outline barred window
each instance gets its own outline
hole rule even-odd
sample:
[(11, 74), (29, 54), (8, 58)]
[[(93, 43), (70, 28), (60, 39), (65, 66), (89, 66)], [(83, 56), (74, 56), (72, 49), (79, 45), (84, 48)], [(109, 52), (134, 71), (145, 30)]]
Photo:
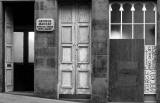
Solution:
[(145, 43), (145, 45), (156, 45), (157, 39), (157, 21), (156, 16), (157, 18), (156, 10), (157, 12), (156, 4), (153, 2), (112, 2), (109, 7), (110, 13), (109, 11), (110, 20), (109, 24), (110, 30), (110, 39), (144, 39)]

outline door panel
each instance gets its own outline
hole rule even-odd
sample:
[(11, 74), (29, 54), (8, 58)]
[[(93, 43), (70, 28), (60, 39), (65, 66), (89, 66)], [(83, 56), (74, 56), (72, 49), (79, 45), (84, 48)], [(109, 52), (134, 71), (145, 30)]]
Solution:
[(110, 42), (110, 68), (109, 72), (110, 76), (109, 85), (109, 100), (112, 102), (143, 102), (144, 90), (144, 40), (142, 39), (125, 39), (115, 40), (111, 39)]
[(62, 34), (62, 43), (72, 43), (72, 29), (73, 31), (72, 24), (70, 27), (69, 25), (65, 26), (63, 24), (62, 28), (62, 32), (61, 30)]
[(86, 4), (84, 4), (81, 6), (78, 4), (74, 4), (70, 3), (72, 4), (61, 5), (60, 8), (60, 18), (59, 23), (60, 27), (60, 47), (59, 51), (61, 52), (60, 56), (59, 77), (59, 90), (60, 94), (90, 94), (91, 92), (91, 76), (90, 57), (90, 18), (89, 7), (87, 6), (82, 6)]
[(62, 49), (62, 63), (72, 63), (72, 47), (67, 46), (69, 47), (65, 46), (63, 46)]
[(10, 8), (6, 7), (5, 10), (5, 90), (6, 92), (13, 91), (13, 19), (12, 12)]
[(90, 67), (88, 66), (84, 66), (84, 64), (77, 64), (79, 65), (77, 69), (77, 82), (76, 87), (77, 85), (76, 92), (78, 94), (90, 94), (91, 92), (91, 78)]
[(88, 81), (88, 76), (89, 76), (87, 71), (79, 71), (78, 78), (79, 79), (78, 82), (78, 88), (83, 88), (81, 89), (85, 88), (89, 88), (89, 82), (88, 84), (89, 79)]
[(89, 4), (79, 3), (77, 4), (79, 4), (78, 7), (78, 12), (77, 10), (78, 14), (78, 22), (81, 23), (85, 23), (83, 22), (89, 23), (90, 21), (90, 11)]
[(65, 5), (61, 5), (61, 9), (60, 13), (61, 17), (60, 15), (61, 20), (60, 18), (62, 24), (63, 23), (72, 23), (73, 19), (73, 13), (72, 8), (72, 4), (67, 4), (67, 6)]
[(83, 46), (79, 47), (78, 54), (78, 63), (88, 63), (89, 61), (89, 50), (88, 49), (90, 48), (86, 47), (81, 47)]
[(84, 25), (86, 24), (82, 25), (82, 24), (78, 26), (78, 42), (81, 43), (89, 43), (89, 40), (90, 36), (89, 38), (90, 34), (90, 30), (89, 32), (90, 28), (89, 30), (89, 25)]

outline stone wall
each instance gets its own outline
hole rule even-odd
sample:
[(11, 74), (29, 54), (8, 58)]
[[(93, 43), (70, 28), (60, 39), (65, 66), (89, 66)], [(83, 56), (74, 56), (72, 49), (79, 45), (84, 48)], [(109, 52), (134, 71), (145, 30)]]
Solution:
[(157, 0), (157, 61), (156, 65), (157, 73), (157, 82), (156, 80), (157, 84), (157, 96), (156, 94), (157, 98), (157, 103), (160, 103), (160, 28), (159, 30), (160, 26), (160, 0)]
[(55, 30), (50, 32), (40, 32), (35, 30), (35, 67), (34, 88), (35, 94), (39, 95), (38, 96), (50, 98), (57, 98), (57, 93), (58, 75), (58, 44), (57, 25), (57, 1), (55, 0), (35, 0), (35, 21), (39, 18), (51, 18), (55, 20)]
[(4, 53), (3, 50), (4, 52), (3, 47), (3, 42), (4, 44), (3, 37), (3, 6), (1, 1), (0, 4), (0, 92), (4, 91), (3, 90), (4, 82), (3, 78), (4, 74), (3, 76), (4, 64), (3, 66), (4, 62), (3, 64)]
[(109, 77), (108, 79), (109, 55), (109, 14), (108, 16), (109, 8), (109, 0), (92, 0), (92, 99), (92, 103), (105, 103), (107, 102), (108, 88), (108, 83)]

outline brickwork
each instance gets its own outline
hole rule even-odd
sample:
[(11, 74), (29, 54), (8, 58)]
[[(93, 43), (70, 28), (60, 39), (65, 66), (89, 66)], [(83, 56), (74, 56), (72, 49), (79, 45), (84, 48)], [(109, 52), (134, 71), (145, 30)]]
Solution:
[(35, 0), (35, 21), (39, 18), (51, 18), (55, 20), (55, 30), (51, 32), (41, 32), (35, 31), (35, 92), (38, 96), (52, 98), (57, 98), (57, 93), (58, 75), (58, 64), (57, 59), (58, 55), (57, 34), (57, 1), (55, 0)]
[(109, 11), (109, 5), (108, 7), (109, 1), (110, 0), (92, 0), (92, 72), (92, 98), (91, 102), (94, 103), (105, 103), (107, 102), (108, 88), (108, 75), (109, 57), (109, 27), (108, 29), (109, 21), (109, 15), (107, 15)]

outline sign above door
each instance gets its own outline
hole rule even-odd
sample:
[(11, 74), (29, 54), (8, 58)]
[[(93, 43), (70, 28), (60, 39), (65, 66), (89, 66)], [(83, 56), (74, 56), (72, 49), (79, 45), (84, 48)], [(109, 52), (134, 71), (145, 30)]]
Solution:
[(40, 18), (36, 20), (36, 30), (39, 31), (52, 31), (56, 28), (54, 28), (55, 22), (54, 24), (54, 19), (48, 18)]

